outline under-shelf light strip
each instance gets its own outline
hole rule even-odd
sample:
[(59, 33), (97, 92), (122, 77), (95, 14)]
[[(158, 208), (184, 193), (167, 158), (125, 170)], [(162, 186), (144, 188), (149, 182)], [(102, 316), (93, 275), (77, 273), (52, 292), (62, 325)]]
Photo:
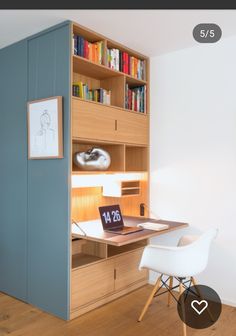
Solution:
[(72, 174), (72, 188), (93, 187), (101, 187), (107, 184), (119, 181), (131, 181), (146, 180), (147, 178), (147, 173), (143, 172), (139, 172), (141, 173), (126, 173), (104, 174), (87, 174), (82, 175)]

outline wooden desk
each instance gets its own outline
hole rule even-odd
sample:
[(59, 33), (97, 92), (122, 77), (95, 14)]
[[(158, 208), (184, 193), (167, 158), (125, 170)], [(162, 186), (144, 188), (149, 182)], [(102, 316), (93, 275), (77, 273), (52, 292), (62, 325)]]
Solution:
[(162, 220), (158, 220), (146, 218), (123, 216), (125, 226), (136, 226), (141, 223), (148, 222), (166, 224), (170, 227), (168, 229), (159, 231), (149, 230), (145, 229), (141, 231), (125, 235), (121, 235), (110, 233), (104, 231), (100, 220), (89, 221), (85, 222), (80, 222), (79, 225), (86, 234), (85, 236), (81, 230), (76, 226), (72, 233), (74, 237), (82, 238), (86, 240), (89, 240), (107, 244), (110, 245), (121, 246), (160, 235), (179, 229), (189, 226), (187, 223), (170, 221)]
[(70, 317), (73, 318), (83, 314), (146, 284), (148, 280), (148, 274), (147, 270), (139, 270), (139, 265), (143, 250), (148, 243), (149, 238), (167, 233), (188, 226), (185, 223), (136, 217), (128, 217), (124, 216), (124, 223), (128, 226), (137, 226), (137, 224), (149, 221), (156, 223), (169, 224), (169, 229), (160, 231), (144, 230), (126, 235), (120, 235), (104, 232), (102, 226), (101, 221), (97, 220), (79, 223), (80, 227), (86, 232), (85, 236), (78, 227), (74, 226), (72, 236), (80, 239), (72, 241), (72, 250), (71, 294), (71, 312)]

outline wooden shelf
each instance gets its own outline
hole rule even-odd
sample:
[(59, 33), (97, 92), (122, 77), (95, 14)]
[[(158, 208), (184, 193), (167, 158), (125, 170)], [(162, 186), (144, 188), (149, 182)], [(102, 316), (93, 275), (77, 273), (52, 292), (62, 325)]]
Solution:
[(140, 181), (125, 181), (121, 182), (121, 195), (122, 197), (135, 196), (140, 195), (141, 191)]
[(80, 98), (81, 97), (72, 96), (72, 99), (81, 101), (85, 102), (89, 104), (96, 104), (100, 106), (110, 107), (127, 112), (136, 114), (141, 115), (145, 117), (148, 117), (148, 114), (146, 113), (139, 112), (132, 110), (123, 108), (118, 106), (105, 104), (98, 102), (88, 100)]
[(79, 253), (72, 256), (72, 269), (78, 268), (82, 266), (96, 262), (103, 259), (103, 258), (98, 257), (93, 255), (90, 255), (82, 253)]
[(138, 85), (146, 85), (147, 81), (139, 79), (136, 78), (132, 76), (116, 70), (110, 68), (104, 65), (99, 64), (91, 61), (83, 57), (75, 55), (73, 55), (73, 71), (81, 74), (87, 76), (98, 79), (105, 79), (111, 77), (123, 75), (126, 79), (127, 82)]
[(126, 245), (119, 247), (111, 245), (108, 245), (108, 257), (110, 257), (125, 253), (142, 248), (144, 248), (147, 244), (148, 243), (147, 239), (145, 239), (137, 242)]
[[(140, 203), (148, 204), (149, 183), (148, 179), (149, 127), (149, 58), (142, 54), (78, 24), (72, 23), (71, 40), (74, 34), (80, 36), (91, 43), (102, 41), (104, 50), (100, 64), (78, 55), (71, 54), (71, 79), (70, 84), (71, 94), (70, 99), (71, 111), (71, 153), (70, 157), (71, 175), (71, 219), (86, 226), (86, 235), (71, 233), (71, 294), (70, 301), (71, 319), (112, 299), (112, 295), (119, 296), (146, 283), (147, 271), (140, 272), (138, 268), (143, 248), (147, 245), (148, 239), (155, 234), (146, 234), (143, 230), (134, 235), (120, 236), (115, 235), (110, 239), (112, 233), (104, 232), (99, 225), (93, 226), (93, 220), (99, 219), (99, 206), (119, 204), (127, 225), (133, 225), (126, 216), (140, 217)], [(108, 67), (107, 52), (111, 47), (127, 53), (131, 56), (144, 61), (145, 71), (143, 72), (144, 80)], [(93, 147), (99, 147), (107, 151), (111, 157), (111, 163), (109, 169), (102, 171), (85, 171), (73, 163), (74, 153), (87, 151)], [(127, 85), (131, 88), (142, 86), (146, 86), (146, 113), (125, 109)], [(110, 105), (73, 96), (73, 84), (78, 86), (81, 91), (81, 82), (84, 90), (94, 91), (100, 89), (110, 91)], [(120, 191), (115, 195), (116, 183)], [(101, 238), (93, 237), (96, 233), (101, 234)], [(106, 186), (109, 189), (106, 196), (105, 190)], [(74, 48), (74, 39), (71, 44)], [(89, 96), (85, 94), (80, 96)]]
[(125, 169), (127, 172), (132, 171), (138, 170), (139, 171), (148, 171), (148, 165), (147, 160), (148, 152), (148, 148), (144, 146), (131, 146), (127, 145), (125, 149), (125, 159), (126, 157), (125, 165)]
[[(94, 147), (101, 147), (110, 154), (111, 159), (111, 163), (110, 167), (106, 170), (99, 172), (102, 173), (116, 172), (118, 171), (123, 172), (125, 169), (125, 164), (124, 159), (125, 161), (124, 153), (125, 149), (123, 144), (102, 144), (102, 145), (98, 142), (89, 143), (81, 141), (80, 142), (76, 141), (78, 142), (73, 142), (72, 149), (72, 160), (73, 162), (74, 154), (77, 152), (86, 151), (91, 148)], [(81, 169), (72, 162), (73, 171), (75, 172), (76, 171), (82, 173), (87, 173), (88, 171), (81, 170)], [(96, 173), (96, 171), (89, 171), (89, 173)]]
[(87, 175), (91, 174), (89, 175), (105, 174), (110, 175), (108, 174), (123, 173), (126, 171), (122, 170), (124, 171), (119, 170), (113, 171), (84, 171), (80, 170), (80, 171), (73, 170), (72, 173), (72, 175)]

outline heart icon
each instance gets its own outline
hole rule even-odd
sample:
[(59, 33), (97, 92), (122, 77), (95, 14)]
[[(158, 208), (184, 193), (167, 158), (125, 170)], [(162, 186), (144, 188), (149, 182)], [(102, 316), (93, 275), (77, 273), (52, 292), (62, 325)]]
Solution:
[[(198, 315), (201, 315), (205, 310), (208, 306), (208, 302), (205, 300), (200, 301), (200, 302), (196, 300), (193, 300), (191, 303), (191, 307), (196, 311)], [(203, 306), (202, 308), (199, 306)]]

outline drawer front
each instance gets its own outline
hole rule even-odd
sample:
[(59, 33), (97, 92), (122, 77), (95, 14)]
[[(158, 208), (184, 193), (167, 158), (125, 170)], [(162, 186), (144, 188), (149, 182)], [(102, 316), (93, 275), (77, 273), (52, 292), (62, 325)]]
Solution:
[(135, 144), (144, 144), (144, 145), (148, 144), (148, 128), (149, 118), (145, 115), (135, 113), (120, 111), (120, 113), (118, 117), (117, 126), (119, 137), (123, 142)]
[(72, 137), (76, 138), (93, 139), (113, 141), (117, 141), (116, 121), (116, 111), (113, 109), (106, 106), (102, 106), (98, 104), (87, 103), (83, 101), (73, 99), (72, 108)]
[(140, 262), (143, 250), (144, 249), (140, 249), (115, 258), (116, 279), (115, 282), (115, 290), (119, 290), (136, 282), (147, 279), (147, 274), (148, 274), (147, 270), (145, 270), (139, 271), (138, 267)]
[(107, 260), (102, 262), (75, 270), (72, 271), (71, 288), (71, 311), (77, 308), (87, 304), (93, 302), (110, 293), (114, 291), (114, 260)]

